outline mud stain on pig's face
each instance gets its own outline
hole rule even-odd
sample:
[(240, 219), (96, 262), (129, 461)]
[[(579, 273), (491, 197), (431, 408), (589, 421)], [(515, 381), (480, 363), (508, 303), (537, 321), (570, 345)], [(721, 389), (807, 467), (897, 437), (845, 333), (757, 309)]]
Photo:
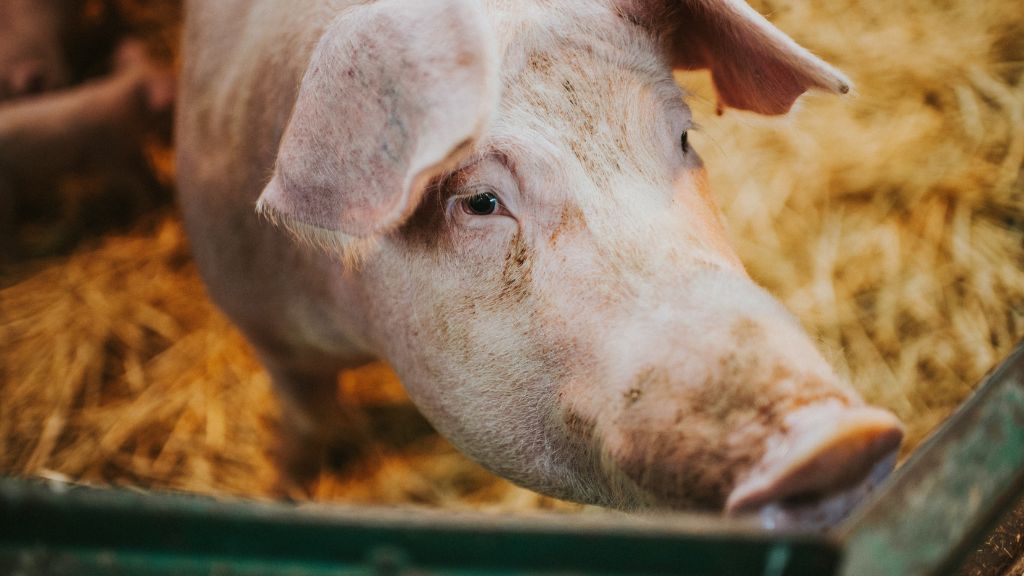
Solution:
[(563, 206), (558, 223), (548, 237), (548, 244), (553, 248), (562, 237), (572, 235), (586, 229), (586, 217), (581, 209), (578, 205), (571, 203), (567, 203)]
[(532, 251), (521, 233), (517, 233), (514, 237), (505, 256), (501, 279), (501, 287), (498, 297), (499, 302), (511, 304), (520, 303), (530, 295), (532, 279)]

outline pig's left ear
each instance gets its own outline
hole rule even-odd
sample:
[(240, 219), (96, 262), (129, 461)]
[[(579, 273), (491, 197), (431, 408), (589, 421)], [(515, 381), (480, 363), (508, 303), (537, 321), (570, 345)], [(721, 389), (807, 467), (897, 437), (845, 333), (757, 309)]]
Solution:
[(836, 93), (847, 93), (851, 85), (842, 73), (810, 53), (774, 26), (742, 0), (617, 0), (619, 10), (627, 18), (651, 30), (665, 48), (674, 67), (684, 69), (710, 68), (720, 105), (771, 115), (786, 113), (800, 95), (809, 89), (816, 88)]
[(415, 210), (430, 179), (463, 158), (486, 125), (497, 104), (499, 80), (496, 48), (481, 8), (471, 0), (384, 0), (349, 9), (328, 25), (314, 51), (301, 84), (292, 114), (280, 143), (274, 175), (258, 201), (257, 210), (292, 231), (299, 238), (328, 248), (344, 249), (351, 240), (371, 237), (396, 228)]

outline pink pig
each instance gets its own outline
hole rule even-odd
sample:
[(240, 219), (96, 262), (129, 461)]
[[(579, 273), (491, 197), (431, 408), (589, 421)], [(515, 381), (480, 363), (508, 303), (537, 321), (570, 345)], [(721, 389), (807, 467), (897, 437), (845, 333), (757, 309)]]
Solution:
[(327, 1), (195, 0), (189, 3), (178, 131), (180, 199), (198, 263), (214, 299), (243, 330), (270, 372), (285, 409), (283, 465), (293, 479), (308, 482), (322, 452), (345, 435), (336, 394), (337, 371), (381, 357), (392, 364), (418, 406), (438, 430), (482, 465), (524, 486), (561, 498), (628, 509), (662, 507), (743, 512), (769, 509), (785, 518), (846, 509), (877, 470), (886, 471), (901, 440), (900, 422), (889, 412), (869, 406), (834, 373), (792, 315), (749, 278), (723, 232), (700, 159), (687, 140), (693, 121), (671, 69), (710, 68), (722, 106), (780, 115), (808, 88), (846, 93), (848, 81), (738, 0), (432, 0)]

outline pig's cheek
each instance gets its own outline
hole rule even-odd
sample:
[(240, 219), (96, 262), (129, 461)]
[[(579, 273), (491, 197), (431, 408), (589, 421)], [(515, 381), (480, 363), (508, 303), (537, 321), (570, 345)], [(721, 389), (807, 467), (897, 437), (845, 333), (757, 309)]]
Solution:
[[(390, 314), (396, 323), (408, 323), (407, 333), (412, 334), (411, 341), (418, 348), (428, 347), (449, 357), (452, 350), (463, 352), (476, 347), (473, 327), (501, 309), (499, 299), (503, 266), (516, 236), (514, 222), (495, 222), (491, 225), (471, 227), (455, 226), (450, 220), (433, 227), (431, 241), (424, 241), (425, 230), (416, 230), (415, 237), (396, 244), (390, 255), (391, 264), (384, 273), (377, 274), (378, 281), (368, 291), (371, 297), (388, 297)], [(397, 294), (390, 289), (394, 277), (402, 278)], [(430, 366), (436, 361), (428, 354)]]
[(496, 266), (500, 263), (500, 258), (504, 253), (506, 248), (520, 233), (519, 223), (513, 218), (505, 216), (470, 216), (464, 214), (460, 217), (455, 215), (450, 221), (450, 231), (453, 242), (451, 246), (453, 254), (462, 256), (466, 260), (484, 265), (489, 262)]
[[(519, 225), (515, 219), (505, 216), (475, 216), (462, 213), (460, 207), (451, 207), (451, 213), (447, 216), (437, 216), (427, 229), (416, 230), (414, 242), (409, 242), (410, 248), (428, 258), (440, 262), (440, 267), (447, 274), (465, 275), (466, 270), (484, 271), (489, 267), (497, 268), (501, 263), (501, 259), (507, 246), (518, 233)], [(430, 241), (422, 241), (426, 235)]]

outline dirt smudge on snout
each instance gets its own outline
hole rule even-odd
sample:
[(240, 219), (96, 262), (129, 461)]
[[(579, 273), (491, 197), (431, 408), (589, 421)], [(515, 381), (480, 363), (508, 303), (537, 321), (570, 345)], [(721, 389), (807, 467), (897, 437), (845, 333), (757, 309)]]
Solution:
[[(622, 393), (621, 407), (612, 423), (624, 440), (609, 456), (617, 468), (643, 490), (662, 502), (674, 506), (720, 509), (739, 478), (763, 458), (768, 437), (786, 432), (786, 417), (802, 406), (842, 399), (842, 395), (812, 375), (801, 374), (783, 364), (762, 362), (755, 356), (732, 352), (723, 355), (706, 375), (685, 381), (664, 366), (649, 366), (637, 371)], [(755, 342), (764, 337), (764, 329), (750, 320), (736, 323), (733, 336)], [(785, 376), (796, 380), (793, 386), (777, 387), (772, 379)]]
[(503, 302), (522, 302), (531, 294), (532, 272), (532, 251), (521, 233), (517, 233), (511, 242), (505, 257), (501, 280), (501, 289), (499, 293), (499, 300)]
[(652, 366), (639, 371), (630, 386), (623, 394), (627, 407), (631, 407), (641, 400), (647, 390), (651, 388), (664, 390), (669, 384), (670, 377), (668, 373), (664, 368), (654, 367)]

